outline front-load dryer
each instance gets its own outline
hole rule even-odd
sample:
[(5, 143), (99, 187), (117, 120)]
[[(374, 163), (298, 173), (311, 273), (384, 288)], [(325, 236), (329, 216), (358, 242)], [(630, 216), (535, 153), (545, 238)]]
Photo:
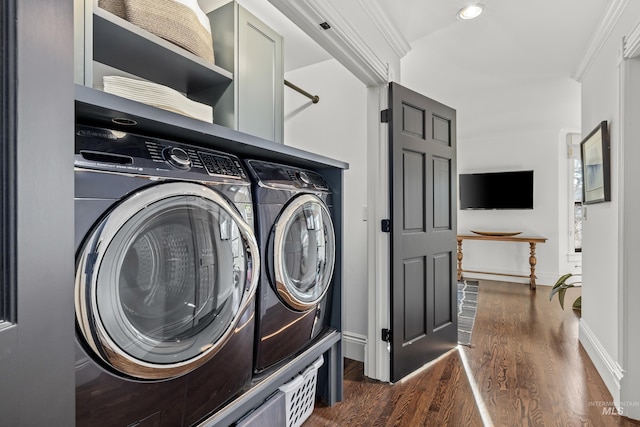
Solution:
[(255, 294), (260, 267), (258, 248), (254, 234), (251, 184), (241, 163), (235, 156), (182, 143), (105, 129), (77, 125), (75, 140), (75, 224), (76, 254), (75, 305), (77, 326), (76, 393), (76, 425), (81, 426), (189, 426), (206, 417), (249, 385), (252, 377), (254, 332)]
[(334, 229), (331, 216), (332, 207), (330, 187), (318, 173), (296, 167), (249, 159), (246, 164), (254, 183), (253, 195), (257, 221), (257, 236), (263, 264), (257, 295), (255, 373), (261, 374), (294, 356), (309, 346), (316, 337), (329, 326), (330, 296), (336, 249)]

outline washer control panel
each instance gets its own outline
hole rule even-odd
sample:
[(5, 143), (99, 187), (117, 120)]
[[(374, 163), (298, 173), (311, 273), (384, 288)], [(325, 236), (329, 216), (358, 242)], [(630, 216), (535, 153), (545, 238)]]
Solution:
[(273, 188), (281, 188), (304, 189), (315, 191), (329, 192), (329, 186), (322, 176), (316, 172), (296, 167), (274, 163), (254, 160), (249, 160), (247, 163), (249, 167), (262, 186)]
[(81, 125), (76, 125), (75, 166), (85, 168), (154, 175), (180, 177), (184, 174), (185, 179), (207, 179), (211, 177), (217, 177), (247, 180), (247, 175), (239, 159), (233, 155), (174, 141), (148, 137), (114, 130)]
[(163, 150), (163, 156), (166, 161), (170, 164), (177, 168), (182, 169), (187, 169), (191, 168), (192, 164), (191, 158), (188, 153), (184, 149), (177, 147), (168, 147)]

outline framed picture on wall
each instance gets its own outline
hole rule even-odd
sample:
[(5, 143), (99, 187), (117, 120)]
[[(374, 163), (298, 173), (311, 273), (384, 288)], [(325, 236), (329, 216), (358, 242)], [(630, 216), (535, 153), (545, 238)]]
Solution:
[(604, 202), (611, 200), (610, 177), (610, 142), (608, 130), (607, 121), (602, 121), (587, 137), (582, 140), (581, 147), (583, 178), (583, 204), (592, 204)]

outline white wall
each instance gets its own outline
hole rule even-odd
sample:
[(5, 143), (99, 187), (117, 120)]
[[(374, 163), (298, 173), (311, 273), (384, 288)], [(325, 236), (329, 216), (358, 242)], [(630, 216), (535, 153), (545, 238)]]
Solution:
[[(458, 173), (534, 169), (534, 209), (530, 211), (458, 211), (458, 230), (465, 233), (471, 229), (482, 230), (521, 231), (525, 234), (543, 236), (550, 239), (537, 247), (537, 275), (539, 284), (553, 284), (567, 264), (560, 260), (566, 260), (567, 208), (560, 194), (565, 196), (568, 183), (567, 163), (564, 159), (565, 145), (560, 136), (567, 128), (580, 129), (580, 85), (567, 77), (537, 74), (512, 76), (498, 79), (494, 75), (470, 72), (456, 56), (438, 49), (439, 39), (447, 34), (437, 34), (412, 44), (412, 50), (402, 61), (402, 84), (457, 110), (458, 148)], [(512, 274), (528, 275), (529, 245), (509, 243), (464, 241), (464, 269), (488, 270)]]
[[(534, 210), (481, 211), (477, 210), (462, 210), (458, 212), (458, 231), (478, 230), (520, 231), (525, 235), (536, 235), (550, 238), (546, 243), (537, 245), (537, 274), (539, 283), (552, 283), (557, 277), (559, 266), (559, 226), (558, 215), (559, 171), (555, 166), (560, 153), (557, 132), (550, 130), (533, 130), (524, 132), (517, 132), (487, 135), (460, 141), (458, 147), (458, 173), (488, 172), (510, 170), (534, 170)], [(464, 241), (463, 246), (464, 257), (463, 267), (470, 270), (491, 271), (507, 274), (529, 275), (529, 244), (523, 243)], [(508, 278), (512, 280), (527, 283), (527, 279)]]
[[(617, 160), (619, 144), (618, 125), (618, 74), (616, 50), (610, 48), (602, 51), (598, 59), (583, 81), (583, 134), (587, 135), (599, 122), (606, 119), (609, 123), (611, 142), (612, 202), (587, 206), (583, 227), (583, 299), (581, 339), (596, 364), (599, 359), (609, 359), (617, 364), (619, 331), (618, 324), (618, 244), (617, 227), (619, 198), (617, 194), (618, 186), (616, 173), (619, 169)], [(619, 385), (614, 385), (618, 380), (613, 380), (611, 373), (600, 372), (615, 398), (619, 395)], [(591, 348), (600, 348), (599, 352), (603, 356), (595, 356)], [(610, 41), (611, 48), (614, 41), (612, 37)]]
[[(640, 2), (627, 2), (624, 10), (582, 81), (582, 131), (584, 136), (603, 120), (607, 120), (610, 128), (611, 156), (612, 201), (589, 206), (583, 228), (583, 305), (580, 329), (580, 340), (590, 356), (617, 403), (625, 396), (627, 401), (640, 401), (638, 393), (639, 384), (624, 383), (625, 371), (637, 369), (637, 354), (633, 357), (625, 356), (624, 350), (638, 347), (640, 340), (636, 333), (624, 333), (630, 329), (637, 330), (637, 324), (628, 324), (628, 313), (623, 312), (625, 307), (637, 313), (637, 301), (625, 301), (626, 297), (638, 284), (626, 282), (619, 271), (636, 271), (628, 280), (637, 280), (637, 269), (632, 267), (637, 264), (637, 254), (623, 253), (620, 248), (624, 239), (638, 239), (638, 236), (628, 235), (626, 230), (620, 226), (619, 218), (630, 215), (637, 219), (637, 212), (625, 212), (619, 177), (623, 174), (622, 163), (633, 165), (633, 160), (621, 156), (621, 145), (638, 144), (637, 139), (621, 141), (620, 98), (620, 64), (622, 40), (640, 22)], [(623, 407), (625, 415), (640, 419), (640, 407)], [(623, 182), (626, 187), (637, 185), (637, 179)]]
[(343, 329), (345, 337), (345, 356), (360, 361), (364, 360), (364, 344), (367, 332), (367, 223), (363, 219), (363, 210), (367, 203), (367, 159), (366, 138), (367, 88), (334, 59), (286, 73), (286, 79), (321, 98), (318, 104), (285, 87), (284, 107), (285, 125), (284, 143), (346, 162), (350, 165), (344, 174), (344, 225), (345, 235), (343, 241), (344, 254), (343, 311)]

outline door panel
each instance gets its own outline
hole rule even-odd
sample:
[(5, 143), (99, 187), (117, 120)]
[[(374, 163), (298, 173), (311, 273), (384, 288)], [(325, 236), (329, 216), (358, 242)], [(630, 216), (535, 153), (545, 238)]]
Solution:
[(452, 183), (450, 179), (451, 175), (451, 162), (449, 159), (437, 158), (433, 159), (434, 192), (433, 205), (433, 215), (434, 221), (433, 225), (434, 229), (447, 230), (451, 229), (452, 208), (451, 191)]
[(402, 103), (402, 131), (405, 135), (414, 136), (420, 139), (424, 139), (425, 133), (425, 111), (412, 105)]
[(421, 287), (411, 286), (412, 283), (425, 283), (426, 263), (424, 257), (404, 261), (404, 324), (403, 345), (425, 335), (427, 330), (425, 322), (426, 316), (426, 301), (425, 288)]
[(445, 252), (447, 253), (435, 254), (433, 258), (433, 283), (440, 284), (439, 286), (434, 286), (434, 299), (435, 303), (433, 312), (434, 316), (434, 330), (443, 327), (453, 322), (452, 315), (452, 295), (457, 293), (457, 289), (453, 287), (451, 268), (451, 252)]
[(448, 119), (440, 117), (434, 115), (432, 116), (433, 124), (433, 139), (434, 141), (442, 143), (447, 146), (451, 146), (451, 131), (450, 133), (451, 125), (451, 121)]
[(407, 231), (412, 230), (421, 231), (425, 231), (425, 222), (426, 216), (424, 210), (424, 199), (425, 193), (424, 189), (425, 179), (425, 173), (424, 154), (415, 152), (405, 151), (403, 153), (404, 158), (403, 167), (403, 191), (404, 195), (403, 199), (404, 207), (404, 225), (403, 230)]
[(455, 110), (391, 82), (389, 95), (390, 107), (389, 138), (390, 145), (391, 228), (392, 239), (391, 262), (391, 382), (397, 381), (455, 346), (457, 342), (456, 291), (454, 276), (456, 242), (455, 191)]

